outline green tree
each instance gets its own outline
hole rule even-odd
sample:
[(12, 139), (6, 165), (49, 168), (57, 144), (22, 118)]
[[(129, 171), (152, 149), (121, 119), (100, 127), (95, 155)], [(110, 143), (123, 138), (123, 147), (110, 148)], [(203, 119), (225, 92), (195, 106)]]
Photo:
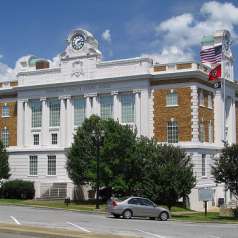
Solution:
[(222, 151), (220, 158), (216, 159), (214, 165), (212, 169), (212, 173), (214, 176), (217, 183), (225, 183), (226, 186), (236, 197), (238, 199), (238, 144), (234, 144), (230, 146), (226, 145), (224, 149)]
[(154, 140), (146, 142), (150, 149), (146, 148), (144, 156), (146, 159), (144, 175), (143, 190), (144, 195), (152, 199), (154, 202), (167, 205), (170, 209), (178, 200), (178, 199), (186, 196), (190, 194), (191, 190), (195, 185), (195, 178), (193, 175), (192, 165), (190, 159), (186, 154), (185, 151), (178, 147), (171, 145), (166, 145), (156, 144)]
[(8, 162), (8, 155), (5, 148), (0, 140), (0, 180), (4, 179), (8, 179), (10, 176), (10, 170)]
[(136, 166), (139, 166), (137, 159), (134, 155), (136, 140), (136, 134), (127, 126), (120, 125), (119, 122), (112, 120), (103, 120), (94, 115), (85, 120), (81, 127), (78, 128), (77, 133), (74, 138), (74, 142), (68, 153), (67, 168), (69, 176), (76, 185), (83, 185), (88, 183), (95, 187), (96, 183), (96, 148), (92, 138), (92, 132), (93, 130), (100, 134), (103, 129), (105, 133), (104, 140), (100, 150), (100, 165), (99, 169), (100, 173), (100, 186), (103, 187), (113, 188), (114, 193), (122, 195), (127, 195), (133, 193), (135, 189), (134, 183), (137, 181), (139, 175), (136, 172)]

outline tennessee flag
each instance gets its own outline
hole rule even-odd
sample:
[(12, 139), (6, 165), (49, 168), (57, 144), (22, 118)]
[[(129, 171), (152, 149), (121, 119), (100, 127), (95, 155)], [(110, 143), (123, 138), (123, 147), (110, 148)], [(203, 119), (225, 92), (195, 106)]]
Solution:
[(221, 77), (221, 64), (218, 65), (213, 69), (209, 72), (209, 81), (213, 81), (216, 80)]

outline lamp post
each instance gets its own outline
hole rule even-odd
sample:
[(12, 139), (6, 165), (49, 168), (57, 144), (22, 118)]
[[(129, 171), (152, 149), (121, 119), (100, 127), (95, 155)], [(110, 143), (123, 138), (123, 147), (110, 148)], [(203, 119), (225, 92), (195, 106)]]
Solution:
[(100, 173), (99, 169), (100, 161), (99, 155), (100, 157), (100, 147), (103, 143), (104, 136), (105, 134), (103, 130), (100, 131), (102, 132), (97, 132), (94, 130), (93, 129), (92, 134), (93, 141), (96, 147), (96, 209), (99, 209), (99, 196), (100, 178)]

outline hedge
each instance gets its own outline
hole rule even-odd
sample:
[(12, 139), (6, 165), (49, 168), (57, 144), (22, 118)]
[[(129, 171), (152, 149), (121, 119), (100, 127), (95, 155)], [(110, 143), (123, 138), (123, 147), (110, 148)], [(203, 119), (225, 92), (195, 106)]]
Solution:
[(16, 180), (12, 180), (3, 183), (0, 189), (0, 194), (2, 198), (17, 199), (33, 199), (35, 195), (34, 183), (31, 181)]

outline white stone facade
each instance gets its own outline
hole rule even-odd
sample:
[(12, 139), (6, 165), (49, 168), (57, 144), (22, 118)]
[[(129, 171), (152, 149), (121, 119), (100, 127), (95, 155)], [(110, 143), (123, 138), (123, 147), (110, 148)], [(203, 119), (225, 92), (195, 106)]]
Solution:
[[(71, 33), (68, 39), (68, 46), (60, 56), (57, 63), (49, 62), (50, 68), (35, 69), (32, 62), (35, 57), (31, 56), (24, 57), (18, 60), (17, 65), (18, 75), (17, 73), (18, 86), (16, 87), (18, 100), (17, 105), (17, 146), (8, 148), (10, 156), (11, 179), (17, 178), (35, 181), (37, 199), (48, 192), (47, 187), (53, 184), (66, 184), (68, 196), (73, 197), (73, 185), (68, 176), (65, 167), (67, 150), (73, 141), (73, 136), (76, 130), (74, 118), (75, 109), (74, 104), (75, 96), (85, 99), (85, 118), (93, 114), (101, 115), (100, 96), (105, 95), (112, 96), (112, 118), (122, 123), (122, 95), (131, 95), (134, 99), (134, 120), (129, 123), (133, 128), (137, 127), (138, 136), (143, 135), (149, 137), (154, 137), (154, 120), (153, 111), (154, 105), (153, 92), (158, 86), (151, 85), (151, 80), (158, 80), (191, 78), (200, 79), (196, 82), (184, 82), (173, 85), (173, 87), (191, 87), (192, 138), (191, 142), (179, 142), (178, 145), (185, 149), (191, 155), (194, 166), (194, 173), (198, 179), (198, 185), (200, 181), (214, 187), (215, 199), (214, 204), (209, 204), (210, 207), (217, 204), (217, 199), (225, 196), (221, 185), (217, 186), (213, 181), (210, 170), (214, 157), (218, 156), (223, 146), (222, 140), (226, 139), (230, 143), (236, 143), (236, 124), (235, 103), (237, 99), (235, 95), (236, 83), (230, 77), (226, 84), (227, 107), (230, 108), (227, 112), (226, 129), (227, 136), (225, 137), (223, 110), (223, 89), (214, 89), (212, 85), (207, 83), (207, 67), (191, 62), (191, 68), (177, 70), (176, 64), (166, 65), (166, 70), (162, 72), (155, 72), (152, 59), (146, 58), (138, 58), (110, 61), (102, 61), (101, 56), (96, 39), (89, 32), (79, 29)], [(199, 143), (198, 106), (198, 88), (203, 88), (214, 94), (214, 127), (215, 139), (214, 143)], [(49, 103), (51, 99), (59, 100), (60, 112), (59, 125), (50, 127), (50, 108)], [(32, 127), (32, 116), (31, 103), (34, 99), (41, 103), (41, 127)], [(197, 189), (193, 189), (190, 199), (191, 209), (202, 210), (202, 203), (197, 200)], [(75, 34), (82, 34), (85, 41), (81, 49), (75, 50), (72, 45), (72, 39)], [(30, 175), (29, 161), (31, 156), (38, 156), (37, 175)], [(56, 156), (56, 174), (49, 175), (49, 156)], [(202, 172), (202, 157), (204, 153), (206, 157), (205, 176)], [(34, 134), (39, 135), (39, 145), (34, 145)], [(52, 134), (57, 134), (57, 144), (52, 144)], [(165, 88), (171, 87), (165, 83), (158, 87)], [(56, 192), (60, 193), (61, 188), (57, 187)], [(87, 198), (87, 192), (84, 197)]]

